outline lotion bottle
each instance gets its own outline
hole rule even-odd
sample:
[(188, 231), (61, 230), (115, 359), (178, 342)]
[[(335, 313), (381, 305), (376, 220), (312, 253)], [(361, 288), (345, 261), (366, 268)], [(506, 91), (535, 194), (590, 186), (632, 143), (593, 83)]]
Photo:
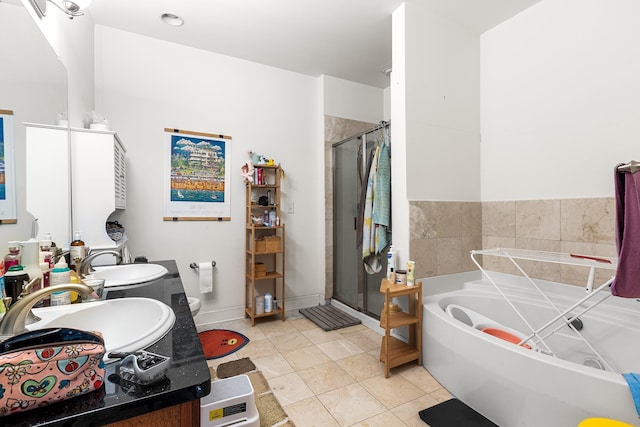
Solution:
[(86, 254), (86, 249), (85, 242), (81, 238), (81, 233), (75, 230), (74, 235), (74, 240), (70, 244), (70, 268), (77, 272), (80, 266), (81, 261), (85, 258)]
[[(59, 261), (51, 271), (49, 280), (51, 286), (71, 283), (71, 279), (70, 270), (63, 257), (61, 257)], [(50, 298), (50, 305), (53, 306), (71, 304), (71, 293), (68, 291), (59, 291), (52, 294)]]

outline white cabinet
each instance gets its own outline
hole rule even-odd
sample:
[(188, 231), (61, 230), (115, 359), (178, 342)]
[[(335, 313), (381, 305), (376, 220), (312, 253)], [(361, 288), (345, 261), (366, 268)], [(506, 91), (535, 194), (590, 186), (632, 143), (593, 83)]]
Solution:
[(82, 239), (93, 249), (114, 248), (117, 244), (110, 239), (105, 230), (106, 223), (118, 209), (126, 209), (126, 179), (125, 150), (124, 146), (115, 132), (80, 129), (71, 129), (70, 137), (71, 149), (71, 185), (72, 202), (71, 206), (73, 231), (81, 231)]
[(51, 232), (55, 242), (67, 249), (75, 231), (80, 231), (83, 239), (92, 250), (119, 247), (125, 241), (113, 242), (106, 233), (105, 225), (108, 220), (116, 219), (121, 210), (126, 208), (126, 149), (115, 132), (83, 129), (69, 129), (43, 125), (25, 124), (27, 129), (27, 169), (26, 173), (27, 201), (26, 209), (38, 220), (39, 227), (38, 238), (42, 237), (43, 232)]

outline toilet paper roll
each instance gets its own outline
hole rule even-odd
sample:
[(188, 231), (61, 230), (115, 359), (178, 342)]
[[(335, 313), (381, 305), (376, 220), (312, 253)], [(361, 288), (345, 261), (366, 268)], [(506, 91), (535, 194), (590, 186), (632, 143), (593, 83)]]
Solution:
[(199, 273), (199, 281), (200, 293), (212, 293), (213, 289), (213, 268), (211, 262), (201, 262), (198, 269)]

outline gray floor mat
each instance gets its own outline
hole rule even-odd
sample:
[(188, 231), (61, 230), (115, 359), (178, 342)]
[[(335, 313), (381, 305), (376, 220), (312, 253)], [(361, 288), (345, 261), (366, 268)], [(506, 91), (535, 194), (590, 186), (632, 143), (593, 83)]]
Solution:
[(298, 311), (304, 316), (326, 331), (334, 330), (356, 325), (361, 323), (361, 321), (350, 315), (345, 313), (330, 305), (323, 305), (301, 309)]

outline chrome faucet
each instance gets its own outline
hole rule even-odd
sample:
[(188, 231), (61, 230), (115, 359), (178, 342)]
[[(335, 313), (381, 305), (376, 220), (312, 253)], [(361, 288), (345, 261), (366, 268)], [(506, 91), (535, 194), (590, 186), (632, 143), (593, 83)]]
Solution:
[(38, 290), (23, 296), (11, 306), (0, 321), (0, 340), (25, 332), (28, 317), (34, 304), (48, 295), (58, 291), (75, 291), (83, 295), (89, 295), (94, 291), (91, 287), (84, 284), (79, 283), (77, 284), (63, 284), (51, 286)]
[(118, 264), (122, 262), (123, 257), (121, 252), (116, 250), (101, 250), (99, 251), (92, 252), (81, 261), (78, 269), (78, 273), (80, 277), (84, 277), (88, 274), (93, 271), (91, 266), (91, 262), (97, 257), (101, 255), (108, 254), (115, 255), (118, 259)]

